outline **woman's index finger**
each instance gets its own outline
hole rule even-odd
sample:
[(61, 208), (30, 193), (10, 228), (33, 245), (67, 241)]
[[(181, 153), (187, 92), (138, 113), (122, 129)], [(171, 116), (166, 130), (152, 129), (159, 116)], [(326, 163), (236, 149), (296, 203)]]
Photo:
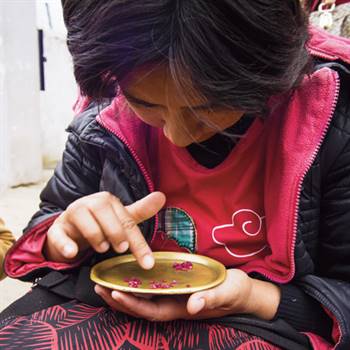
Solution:
[(124, 236), (129, 245), (130, 251), (134, 255), (140, 266), (146, 269), (152, 268), (154, 264), (154, 259), (152, 255), (152, 252), (140, 229), (137, 224), (138, 223), (127, 208), (122, 205), (120, 201), (116, 202), (112, 204), (114, 210), (119, 220), (123, 230)]

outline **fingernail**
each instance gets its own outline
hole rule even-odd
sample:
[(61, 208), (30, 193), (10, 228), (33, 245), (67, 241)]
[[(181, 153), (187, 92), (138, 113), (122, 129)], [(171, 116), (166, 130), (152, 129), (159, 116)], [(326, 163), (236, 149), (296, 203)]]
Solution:
[(116, 291), (112, 291), (111, 295), (113, 299), (119, 300), (121, 299), (121, 295), (120, 293)]
[(204, 308), (205, 304), (205, 300), (202, 298), (198, 299), (197, 299), (193, 302), (194, 306), (193, 311), (195, 314), (202, 310)]
[(102, 241), (104, 242), (100, 243), (99, 248), (100, 252), (105, 252), (109, 249), (110, 245), (107, 241)]
[(153, 256), (152, 256), (148, 254), (149, 255), (144, 256), (143, 261), (143, 267), (146, 269), (150, 269), (152, 268), (154, 264), (154, 260)]
[(117, 247), (118, 251), (121, 252), (125, 252), (129, 247), (129, 243), (126, 241), (124, 241), (120, 243)]
[(99, 286), (97, 285), (95, 285), (94, 290), (96, 294), (100, 294), (101, 291)]
[(67, 258), (72, 258), (74, 256), (75, 250), (73, 246), (69, 245), (65, 245), (63, 251), (63, 255)]

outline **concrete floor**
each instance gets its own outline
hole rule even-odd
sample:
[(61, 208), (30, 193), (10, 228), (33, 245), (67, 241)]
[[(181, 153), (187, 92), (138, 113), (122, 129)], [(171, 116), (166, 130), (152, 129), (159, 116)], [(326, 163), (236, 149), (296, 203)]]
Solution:
[[(16, 238), (20, 237), (22, 234), (22, 230), (26, 225), (33, 214), (37, 211), (39, 203), (39, 195), (45, 184), (52, 174), (52, 170), (46, 170), (43, 175), (43, 179), (40, 183), (31, 185), (17, 187), (9, 189), (0, 195), (0, 215), (5, 221), (8, 228), (12, 231)], [(8, 278), (4, 280), (0, 281), (0, 311), (7, 307), (11, 303), (27, 292), (30, 288), (31, 284)]]

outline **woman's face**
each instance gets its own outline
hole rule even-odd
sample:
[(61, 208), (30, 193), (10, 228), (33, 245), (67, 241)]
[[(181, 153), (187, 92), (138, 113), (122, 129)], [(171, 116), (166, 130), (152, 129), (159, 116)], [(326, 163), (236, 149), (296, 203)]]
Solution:
[[(122, 83), (121, 87), (129, 106), (141, 120), (150, 125), (155, 127), (162, 128), (165, 136), (174, 144), (180, 147), (185, 147), (194, 142), (201, 142), (207, 140), (216, 133), (224, 130), (239, 120), (243, 113), (226, 108), (212, 106), (198, 98), (188, 96), (185, 98), (178, 90), (166, 68), (158, 68), (149, 72), (139, 70), (128, 77), (127, 82)], [(215, 125), (216, 129), (207, 125), (203, 120), (205, 120)]]

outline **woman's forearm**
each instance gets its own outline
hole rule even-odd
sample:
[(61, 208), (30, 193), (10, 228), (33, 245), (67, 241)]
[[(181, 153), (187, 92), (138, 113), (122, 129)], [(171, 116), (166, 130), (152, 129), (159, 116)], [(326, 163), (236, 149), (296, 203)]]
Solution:
[(274, 318), (277, 312), (280, 303), (281, 297), (281, 292), (280, 288), (276, 285), (272, 283), (263, 281), (256, 279), (252, 279), (252, 283), (253, 283), (251, 291), (248, 302), (248, 313), (252, 314), (262, 319), (266, 320), (270, 320)]

